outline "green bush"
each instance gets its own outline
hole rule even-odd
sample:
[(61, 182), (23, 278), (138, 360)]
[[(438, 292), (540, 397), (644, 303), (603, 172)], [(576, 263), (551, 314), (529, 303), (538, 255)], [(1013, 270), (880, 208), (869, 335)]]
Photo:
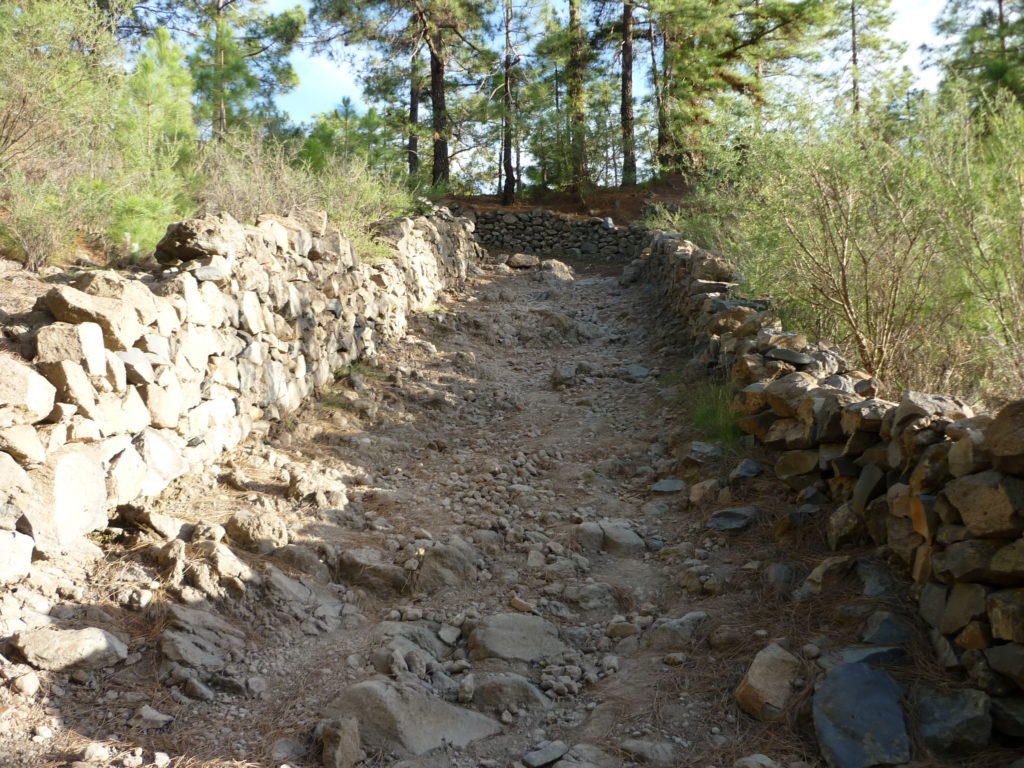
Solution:
[(655, 223), (679, 231), (704, 246), (727, 252), (739, 261), (748, 291), (771, 297), (788, 325), (840, 343), (853, 359), (896, 391), (906, 387), (943, 391), (996, 401), (1024, 383), (1024, 317), (1019, 310), (1024, 294), (1024, 176), (1014, 158), (1024, 157), (1024, 108), (1009, 100), (973, 106), (956, 88), (939, 97), (924, 97), (899, 114), (885, 108), (857, 116), (798, 113), (787, 126), (712, 138), (692, 204), (675, 212), (662, 212)]

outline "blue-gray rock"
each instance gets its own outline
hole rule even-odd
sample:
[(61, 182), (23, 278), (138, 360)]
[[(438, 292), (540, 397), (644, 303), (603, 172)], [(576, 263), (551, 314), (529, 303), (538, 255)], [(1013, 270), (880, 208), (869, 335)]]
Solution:
[(714, 444), (701, 441), (692, 441), (687, 447), (685, 455), (681, 459), (684, 464), (690, 466), (701, 466), (719, 461), (723, 455), (723, 449), (719, 446)]
[(890, 595), (894, 588), (894, 582), (887, 566), (884, 562), (876, 559), (861, 559), (856, 562), (855, 571), (862, 584), (862, 594), (867, 597), (880, 597)]
[(1015, 697), (995, 698), (991, 699), (991, 711), (994, 727), (997, 732), (1016, 739), (1024, 739), (1024, 697), (1017, 696)]
[(637, 383), (649, 378), (650, 373), (649, 369), (641, 365), (633, 364), (618, 369), (618, 375), (625, 380)]
[(829, 670), (848, 664), (888, 665), (899, 664), (905, 661), (907, 657), (907, 651), (903, 648), (898, 646), (864, 645), (862, 646), (845, 646), (823, 656), (818, 660), (818, 664), (824, 669)]
[(949, 693), (930, 690), (923, 691), (918, 704), (917, 710), (922, 736), (928, 748), (937, 753), (954, 753), (983, 748), (990, 739), (993, 723), (990, 713), (990, 699), (983, 691), (966, 689)]
[(863, 664), (846, 664), (836, 667), (824, 680), (814, 695), (812, 707), (814, 724), (819, 746), (830, 768), (868, 768), (906, 763), (910, 758), (911, 746), (900, 701), (902, 690), (886, 673)]
[(563, 756), (569, 751), (569, 747), (565, 742), (559, 741), (551, 741), (542, 748), (529, 752), (524, 756), (522, 761), (527, 768), (539, 768), (554, 762)]
[(757, 510), (753, 507), (741, 507), (717, 511), (712, 514), (711, 519), (707, 524), (708, 528), (720, 531), (734, 531), (746, 529), (753, 523), (757, 516)]
[(652, 491), (660, 493), (676, 493), (682, 491), (686, 487), (684, 482), (678, 478), (671, 477), (661, 480), (651, 486)]
[(781, 348), (774, 348), (765, 353), (765, 358), (772, 360), (776, 360), (786, 362), (798, 366), (808, 365), (814, 362), (815, 358), (797, 351)]
[(750, 459), (743, 459), (732, 471), (729, 476), (730, 480), (739, 480), (756, 478), (764, 472), (764, 467), (759, 463)]
[(877, 611), (870, 616), (861, 635), (861, 640), (866, 643), (876, 645), (888, 645), (909, 643), (913, 638), (913, 628), (909, 621), (888, 611)]

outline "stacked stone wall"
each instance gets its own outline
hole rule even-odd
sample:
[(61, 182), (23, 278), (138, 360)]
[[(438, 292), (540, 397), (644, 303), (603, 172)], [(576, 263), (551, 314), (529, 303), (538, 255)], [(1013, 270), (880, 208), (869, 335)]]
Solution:
[(373, 353), (378, 342), (403, 334), (409, 313), (433, 303), (440, 292), (460, 286), (481, 250), (474, 239), (472, 223), (441, 210), (428, 218), (402, 219), (389, 226), (382, 237), (393, 246), (393, 258), (378, 264), (361, 263), (348, 240), (320, 214), (260, 218), (254, 226), (241, 225), (226, 214), (173, 224), (155, 252), (162, 268), (133, 273), (99, 270), (61, 276), (30, 312), (4, 328), (15, 349), (0, 353), (0, 584), (27, 574), (32, 558), (95, 549), (84, 536), (105, 527), (114, 508), (160, 494), (173, 480), (217, 458), (249, 436), (262, 434), (330, 381), (338, 368)]
[(635, 258), (650, 239), (650, 231), (639, 225), (627, 227), (615, 226), (611, 219), (594, 217), (586, 219), (575, 218), (539, 209), (527, 212), (497, 212), (467, 213), (475, 218), (477, 235), (481, 243), (491, 248), (543, 255), (552, 255), (571, 258), (596, 257), (612, 260)]
[(801, 519), (824, 516), (829, 546), (838, 553), (814, 570), (797, 593), (812, 592), (857, 564), (856, 556), (842, 553), (879, 545), (906, 566), (915, 581), (915, 596), (939, 661), (948, 668), (960, 668), (973, 686), (993, 696), (993, 712), (1020, 706), (1024, 672), (1024, 400), (1010, 404), (994, 415), (977, 412), (957, 397), (907, 391), (895, 402), (878, 397), (879, 381), (849, 365), (834, 346), (810, 342), (807, 334), (784, 330), (766, 302), (737, 298), (738, 271), (730, 261), (699, 248), (675, 234), (656, 233), (649, 239), (649, 257), (630, 265), (623, 276), (626, 281), (644, 280), (664, 287), (667, 311), (678, 322), (701, 368), (723, 372), (736, 391), (734, 406), (742, 430), (778, 452), (774, 472), (798, 493)]

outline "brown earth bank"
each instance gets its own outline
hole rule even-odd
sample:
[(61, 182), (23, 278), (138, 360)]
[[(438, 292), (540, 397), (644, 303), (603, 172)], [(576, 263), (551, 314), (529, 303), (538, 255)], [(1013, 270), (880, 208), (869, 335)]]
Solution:
[[(623, 285), (607, 262), (561, 264), (496, 253), (466, 284), (414, 316), (406, 337), (387, 344), (373, 360), (336, 371), (336, 383), (263, 440), (249, 440), (206, 471), (180, 479), (156, 501), (133, 505), (95, 538), (105, 552), (99, 565), (38, 561), (30, 577), (0, 592), (0, 622), (38, 615), (76, 636), (24, 633), (0, 651), (0, 766), (229, 768), (395, 767), (570, 768), (654, 765), (693, 768), (812, 768), (826, 765), (818, 746), (826, 704), (852, 760), (831, 765), (1008, 766), (1021, 754), (1012, 740), (989, 746), (991, 724), (960, 700), (962, 686), (935, 661), (922, 623), (887, 547), (854, 549), (841, 567), (829, 567), (823, 518), (795, 505), (792, 491), (767, 471), (774, 458), (725, 429), (706, 434), (692, 426), (722, 389), (693, 370), (650, 285)], [(829, 698), (815, 693), (827, 669), (858, 667), (880, 677), (845, 681)], [(920, 702), (948, 700), (962, 706), (939, 717)], [(864, 654), (873, 664), (844, 664)]]

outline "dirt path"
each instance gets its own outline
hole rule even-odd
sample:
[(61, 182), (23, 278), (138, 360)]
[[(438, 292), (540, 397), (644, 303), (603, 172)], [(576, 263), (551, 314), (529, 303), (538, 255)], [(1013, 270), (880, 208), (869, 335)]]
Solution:
[[(738, 756), (772, 749), (780, 767), (815, 764), (806, 743), (738, 713), (731, 694), (753, 653), (795, 618), (767, 597), (758, 570), (770, 547), (762, 535), (737, 540), (704, 529), (705, 507), (689, 505), (689, 484), (729, 474), (739, 457), (680, 462), (696, 434), (679, 421), (681, 360), (656, 332), (647, 288), (622, 286), (608, 268), (577, 266), (576, 280), (563, 282), (544, 272), (488, 268), (463, 294), (417, 317), (408, 338), (383, 353), (374, 365), (339, 372), (339, 384), (264, 444), (249, 444), (208, 477), (192, 480), (159, 505), (159, 511), (193, 523), (224, 524), (240, 509), (282, 519), (290, 526), (290, 556), (240, 553), (248, 565), (327, 582), (345, 608), (328, 617), (300, 600), (254, 598), (258, 590), (202, 603), (244, 628), (247, 645), (225, 674), (246, 684), (203, 687), (171, 681), (156, 642), (166, 623), (120, 623), (141, 652), (137, 664), (54, 691), (40, 717), (57, 717), (68, 732), (57, 740), (67, 759), (87, 740), (103, 740), (111, 753), (90, 765), (131, 765), (132, 744), (147, 765), (154, 749), (166, 752), (181, 766), (321, 766), (318, 726), (359, 681), (390, 679), (395, 686), (493, 718), (495, 734), (462, 747), (444, 747), (413, 757), (397, 745), (368, 756), (368, 766), (540, 766), (731, 766)], [(109, 592), (149, 577), (160, 601), (159, 567), (137, 553), (165, 545), (135, 537), (95, 585)], [(313, 463), (312, 474), (344, 478), (348, 505), (289, 501), (286, 468)], [(710, 496), (737, 504), (778, 494), (774, 481), (748, 480)], [(160, 728), (125, 725), (141, 702), (175, 719)], [(680, 477), (688, 481), (684, 491), (652, 491), (658, 481)], [(396, 729), (431, 731), (414, 716)], [(550, 647), (531, 650), (550, 629)], [(551, 760), (529, 753), (547, 747)]]

